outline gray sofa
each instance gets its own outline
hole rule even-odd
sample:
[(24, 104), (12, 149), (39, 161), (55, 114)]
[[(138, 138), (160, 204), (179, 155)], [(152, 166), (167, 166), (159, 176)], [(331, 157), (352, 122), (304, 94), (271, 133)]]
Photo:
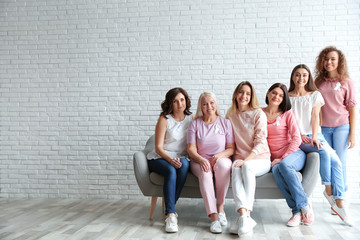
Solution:
[[(150, 214), (150, 219), (152, 219), (154, 211), (156, 205), (157, 197), (163, 197), (163, 177), (156, 173), (149, 171), (148, 164), (146, 157), (147, 153), (154, 148), (154, 144), (155, 136), (153, 135), (148, 140), (144, 150), (136, 152), (133, 157), (133, 165), (136, 179), (139, 187), (144, 196), (152, 196)], [(298, 174), (302, 182), (303, 187), (308, 196), (310, 196), (314, 189), (317, 183), (319, 175), (319, 170), (320, 162), (318, 153), (307, 153), (307, 160), (305, 166)], [(256, 178), (256, 186), (255, 199), (280, 199), (284, 197), (278, 188), (271, 172)], [(181, 194), (181, 197), (190, 198), (201, 198), (201, 193), (200, 193), (198, 180), (190, 171), (189, 173), (186, 182)], [(231, 187), (231, 185), (226, 197), (231, 198), (233, 197)]]

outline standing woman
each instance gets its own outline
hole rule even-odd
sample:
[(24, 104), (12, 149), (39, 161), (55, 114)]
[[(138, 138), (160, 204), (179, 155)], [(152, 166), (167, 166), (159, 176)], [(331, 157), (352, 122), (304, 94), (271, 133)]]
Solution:
[(329, 144), (336, 152), (342, 163), (344, 182), (345, 191), (347, 191), (347, 177), (346, 166), (348, 148), (353, 148), (355, 145), (356, 108), (355, 88), (353, 82), (349, 77), (345, 55), (338, 49), (332, 46), (329, 46), (322, 50), (317, 58), (315, 73), (315, 83), (322, 95), (325, 101), (325, 105), (321, 108), (322, 120), (322, 132), (326, 140)]
[[(302, 142), (300, 147), (305, 153), (314, 152), (318, 152), (320, 157), (320, 173), (325, 189), (324, 194), (331, 205), (331, 207), (340, 217), (345, 223), (351, 226), (351, 221), (348, 213), (345, 208), (344, 196), (345, 196), (342, 165), (340, 159), (333, 149), (329, 146), (321, 132), (320, 123), (320, 110), (324, 103), (321, 93), (317, 90), (309, 68), (303, 64), (295, 66), (291, 74), (289, 92), (292, 108), (301, 134)], [(333, 198), (329, 197), (333, 194)]]
[[(214, 94), (210, 92), (205, 92), (200, 95), (195, 119), (191, 123), (189, 127), (187, 136), (188, 152), (191, 158), (190, 164), (192, 173), (199, 179), (200, 190), (204, 200), (207, 214), (211, 221), (210, 231), (213, 233), (222, 233), (222, 226), (228, 225), (224, 210), (225, 197), (230, 183), (230, 174), (232, 162), (230, 158), (234, 152), (234, 147), (233, 130), (230, 121), (220, 116), (218, 110), (216, 98)], [(216, 199), (215, 194), (213, 179), (213, 174), (215, 177)]]
[(241, 235), (252, 231), (256, 223), (251, 217), (250, 214), (253, 209), (256, 183), (256, 177), (263, 175), (270, 171), (270, 152), (267, 141), (267, 120), (266, 116), (259, 106), (258, 100), (254, 89), (250, 82), (244, 81), (237, 86), (233, 94), (232, 101), (232, 105), (228, 111), (227, 118), (231, 121), (234, 131), (235, 147), (235, 152), (234, 161), (232, 169), (232, 184), (233, 194), (237, 211), (240, 215), (235, 223), (230, 228), (230, 233)]
[(166, 225), (165, 230), (170, 233), (178, 231), (177, 219), (177, 215), (175, 211), (175, 205), (180, 195), (182, 189), (185, 183), (189, 167), (189, 161), (187, 158), (186, 134), (189, 125), (192, 120), (192, 116), (190, 111), (191, 103), (190, 99), (186, 91), (181, 88), (173, 88), (167, 92), (165, 99), (161, 104), (162, 110), (155, 129), (155, 149), (147, 155), (149, 168), (152, 171), (164, 176), (164, 182), (163, 191), (165, 203)]
[(313, 221), (314, 217), (312, 209), (309, 204), (307, 195), (304, 190), (296, 172), (300, 171), (305, 166), (306, 155), (299, 147), (301, 143), (301, 137), (295, 119), (291, 110), (291, 105), (286, 86), (280, 83), (274, 83), (269, 89), (266, 96), (266, 100), (267, 107), (263, 109), (267, 117), (268, 141), (271, 154), (271, 163), (273, 175), (275, 179), (279, 189), (283, 194), (289, 207), (292, 209), (292, 216), (287, 223), (287, 226), (292, 227), (297, 226), (302, 222), (306, 225), (311, 225)]

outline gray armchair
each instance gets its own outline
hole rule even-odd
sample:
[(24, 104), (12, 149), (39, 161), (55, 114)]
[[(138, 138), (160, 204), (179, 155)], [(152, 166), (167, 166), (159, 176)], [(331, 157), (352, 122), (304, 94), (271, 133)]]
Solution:
[[(149, 218), (152, 219), (156, 204), (157, 198), (163, 196), (163, 177), (156, 173), (149, 171), (148, 165), (148, 161), (146, 157), (147, 153), (154, 148), (154, 144), (155, 136), (153, 135), (148, 140), (144, 150), (136, 152), (133, 157), (133, 165), (136, 179), (139, 187), (144, 196), (152, 196), (151, 203), (150, 214)], [(298, 174), (302, 182), (303, 187), (308, 196), (311, 195), (318, 181), (320, 162), (318, 152), (307, 153), (307, 158), (305, 166)], [(256, 186), (255, 199), (280, 199), (284, 198), (282, 194), (278, 188), (271, 172), (256, 178)], [(202, 197), (200, 192), (198, 180), (190, 171), (180, 197), (191, 198), (200, 198)], [(226, 197), (229, 198), (233, 198), (231, 187), (231, 185)]]

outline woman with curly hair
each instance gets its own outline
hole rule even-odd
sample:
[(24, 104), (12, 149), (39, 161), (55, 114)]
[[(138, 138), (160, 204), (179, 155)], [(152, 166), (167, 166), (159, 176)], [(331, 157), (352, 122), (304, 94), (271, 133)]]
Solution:
[[(353, 82), (349, 77), (345, 55), (340, 50), (333, 46), (329, 46), (322, 50), (317, 58), (315, 73), (315, 83), (318, 89), (324, 98), (325, 104), (321, 109), (322, 119), (322, 125), (321, 123), (322, 132), (326, 140), (329, 144), (336, 152), (342, 163), (345, 192), (347, 189), (346, 168), (347, 150), (355, 146), (356, 105), (355, 88)], [(331, 205), (333, 202), (331, 190), (324, 192), (325, 196), (329, 201)]]

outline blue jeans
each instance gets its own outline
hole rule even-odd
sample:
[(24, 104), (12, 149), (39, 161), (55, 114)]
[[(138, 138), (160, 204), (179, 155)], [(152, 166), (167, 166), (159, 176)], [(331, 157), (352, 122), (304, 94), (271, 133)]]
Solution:
[[(322, 180), (322, 184), (327, 185), (332, 185), (334, 199), (344, 199), (344, 190), (343, 173), (341, 161), (336, 153), (330, 146), (324, 138), (323, 134), (319, 133), (318, 136), (318, 140), (324, 145), (318, 149), (310, 144), (301, 144), (300, 148), (306, 153), (313, 152), (318, 152), (320, 157), (320, 175)], [(311, 138), (312, 134), (306, 135)]]
[(184, 158), (180, 158), (182, 165), (179, 169), (177, 169), (164, 159), (160, 158), (158, 159), (154, 159), (148, 161), (149, 170), (157, 173), (164, 176), (163, 192), (165, 204), (165, 214), (171, 213), (175, 213), (175, 205), (180, 196), (180, 194), (185, 183), (190, 165), (188, 160)]
[(347, 171), (346, 173), (347, 164), (346, 166), (348, 148), (347, 143), (350, 133), (350, 124), (346, 124), (341, 126), (335, 127), (320, 127), (322, 128), (322, 132), (325, 138), (328, 143), (336, 152), (342, 164), (343, 177), (344, 185), (344, 189), (346, 192), (348, 188), (347, 183)]
[(300, 180), (298, 176), (297, 177), (297, 172), (303, 168), (305, 164), (306, 155), (302, 150), (298, 150), (284, 158), (281, 162), (273, 166), (272, 171), (274, 177), (279, 189), (284, 196), (288, 205), (292, 209), (292, 213), (295, 214), (301, 211), (301, 208), (308, 206), (308, 198), (306, 193), (305, 193)]

